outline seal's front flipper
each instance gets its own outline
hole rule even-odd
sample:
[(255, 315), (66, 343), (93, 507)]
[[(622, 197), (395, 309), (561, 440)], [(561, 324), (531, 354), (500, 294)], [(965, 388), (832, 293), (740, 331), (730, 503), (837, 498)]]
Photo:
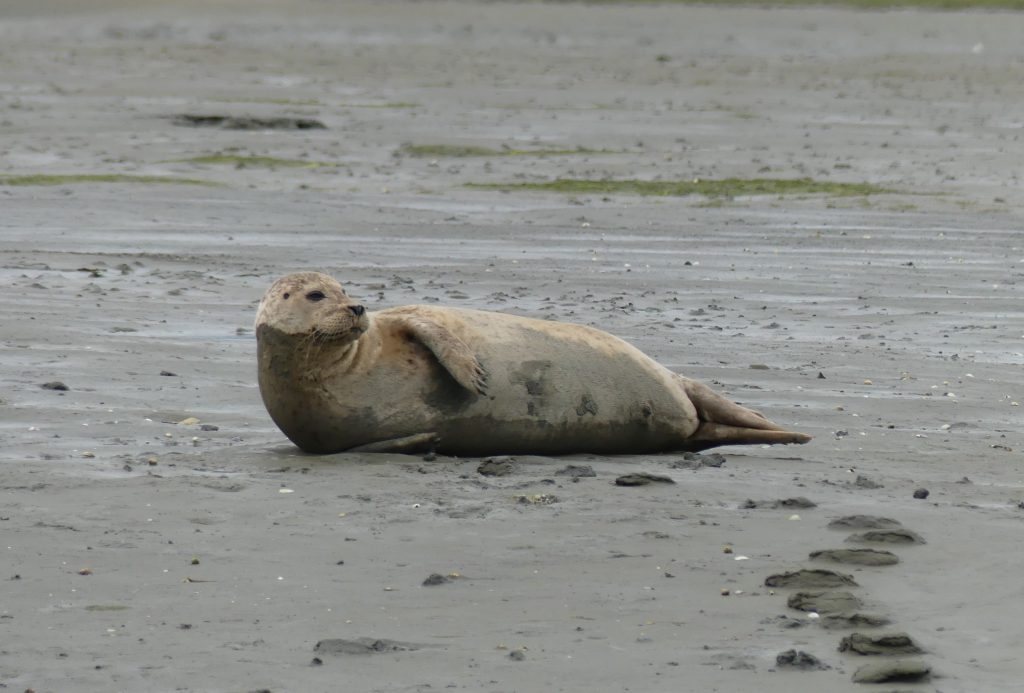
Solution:
[(426, 318), (411, 316), (406, 318), (405, 323), (412, 335), (432, 352), (440, 363), (460, 385), (472, 392), (479, 394), (486, 394), (486, 372), (469, 346), (444, 326)]
[(429, 452), (433, 450), (439, 442), (440, 438), (436, 433), (423, 433), (403, 437), (374, 442), (348, 449), (344, 452), (375, 453), (410, 453)]

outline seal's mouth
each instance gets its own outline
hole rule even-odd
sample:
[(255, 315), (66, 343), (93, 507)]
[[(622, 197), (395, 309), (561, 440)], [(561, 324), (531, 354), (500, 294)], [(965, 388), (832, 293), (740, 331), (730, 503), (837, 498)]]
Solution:
[(354, 326), (346, 329), (334, 330), (326, 330), (319, 328), (315, 328), (312, 333), (317, 342), (331, 342), (354, 341), (366, 332), (366, 328), (361, 326)]

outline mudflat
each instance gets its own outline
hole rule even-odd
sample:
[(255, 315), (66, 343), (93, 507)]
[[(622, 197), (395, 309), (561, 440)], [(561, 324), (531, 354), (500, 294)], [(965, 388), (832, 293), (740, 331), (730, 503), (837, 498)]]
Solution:
[[(1024, 107), (1023, 19), (1014, 13), (457, 2), (15, 2), (0, 10), (0, 573), (0, 686), (15, 691), (681, 691), (876, 690), (858, 681), (899, 681), (877, 690), (1014, 691), (1021, 677), (1024, 491), (1020, 400), (1024, 397), (1024, 263), (1019, 166)], [(310, 268), (338, 276), (371, 309), (419, 302), (453, 305), (590, 324), (627, 339), (664, 364), (816, 439), (804, 447), (720, 448), (715, 454), (472, 459), (374, 454), (303, 455), (273, 426), (258, 397), (252, 324), (258, 298), (277, 276)]]

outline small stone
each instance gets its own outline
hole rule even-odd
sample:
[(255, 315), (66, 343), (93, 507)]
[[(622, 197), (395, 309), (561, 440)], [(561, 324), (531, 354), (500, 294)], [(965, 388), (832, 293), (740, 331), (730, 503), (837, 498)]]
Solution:
[(435, 586), (445, 584), (451, 581), (449, 578), (443, 575), (436, 573), (432, 573), (422, 583), (423, 586)]
[(517, 661), (525, 661), (525, 653), (521, 650), (514, 650), (508, 653), (508, 657), (510, 660)]
[(39, 386), (44, 389), (56, 391), (69, 391), (70, 388), (64, 383), (60, 381), (52, 381), (44, 383)]
[(924, 488), (917, 488), (913, 493), (913, 497), (916, 499), (926, 499), (931, 494), (928, 490)]
[(203, 424), (199, 427), (201, 431), (208, 432), (218, 431), (219, 427), (215, 425), (211, 424)]
[(177, 377), (177, 374), (173, 372), (165, 370), (161, 370), (159, 374), (160, 376), (169, 377)]

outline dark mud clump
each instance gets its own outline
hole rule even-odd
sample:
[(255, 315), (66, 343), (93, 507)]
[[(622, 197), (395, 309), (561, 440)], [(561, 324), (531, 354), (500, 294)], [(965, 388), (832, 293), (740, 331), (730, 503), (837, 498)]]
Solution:
[(764, 625), (775, 625), (784, 629), (794, 629), (804, 627), (808, 625), (808, 621), (792, 618), (786, 615), (779, 615), (777, 616), (763, 619), (759, 622)]
[(862, 606), (861, 602), (852, 592), (842, 591), (827, 591), (823, 592), (799, 592), (791, 595), (787, 601), (787, 606), (800, 611), (811, 612), (822, 614), (841, 614), (854, 611)]
[(883, 517), (868, 515), (852, 515), (838, 518), (829, 522), (828, 527), (831, 529), (853, 529), (857, 530), (866, 529), (888, 529), (902, 526), (900, 522), (896, 520)]
[(876, 530), (850, 535), (845, 541), (857, 543), (878, 543), (901, 544), (926, 544), (925, 540), (918, 534), (910, 530), (902, 528), (896, 529)]
[(873, 635), (858, 633), (852, 633), (842, 639), (838, 648), (840, 652), (848, 652), (868, 656), (885, 656), (923, 654), (923, 650), (905, 633), (893, 633)]
[(804, 651), (791, 649), (778, 654), (776, 658), (776, 664), (779, 668), (803, 670), (829, 670), (831, 667), (823, 663), (816, 657)]
[(817, 507), (817, 504), (804, 497), (793, 497), (793, 498), (757, 501), (750, 499), (746, 500), (740, 507), (740, 509), (805, 509)]
[(688, 452), (684, 452), (682, 460), (676, 460), (670, 463), (670, 467), (674, 469), (686, 469), (697, 470), (705, 467), (718, 468), (722, 467), (726, 463), (726, 458), (722, 455), (718, 453), (703, 454)]
[(353, 639), (325, 639), (316, 643), (314, 651), (319, 654), (346, 655), (359, 655), (418, 650), (423, 646), (411, 643), (364, 637)]
[(477, 472), (483, 476), (496, 477), (501, 477), (510, 475), (515, 471), (516, 467), (512, 458), (490, 458), (483, 461), (477, 468)]
[(852, 613), (840, 613), (823, 615), (819, 622), (822, 627), (829, 630), (836, 630), (856, 628), (873, 628), (886, 626), (890, 623), (890, 619), (884, 616), (873, 614), (868, 614), (857, 612)]
[(615, 484), (619, 486), (641, 486), (655, 483), (664, 484), (675, 484), (674, 480), (667, 476), (643, 472), (638, 473), (633, 473), (621, 476), (615, 479)]
[(576, 465), (570, 464), (554, 472), (556, 476), (568, 476), (575, 480), (582, 478), (587, 478), (596, 477), (596, 473), (590, 465)]
[(194, 127), (209, 127), (236, 130), (294, 130), (325, 129), (326, 125), (316, 119), (284, 117), (263, 118), (244, 116), (211, 115), (193, 114), (179, 114), (172, 117), (172, 123), (179, 126)]
[(873, 549), (835, 549), (833, 550), (822, 550), (811, 552), (808, 557), (813, 560), (825, 560), (844, 564), (874, 566), (893, 565), (899, 562), (898, 556), (888, 551)]
[(856, 582), (852, 576), (828, 570), (814, 569), (803, 569), (795, 571), (772, 575), (765, 579), (765, 586), (781, 588), (829, 588), (834, 587), (857, 586)]
[(853, 675), (852, 680), (857, 683), (915, 682), (926, 679), (930, 673), (930, 667), (924, 662), (917, 660), (891, 660), (887, 661), (873, 662), (860, 667)]

